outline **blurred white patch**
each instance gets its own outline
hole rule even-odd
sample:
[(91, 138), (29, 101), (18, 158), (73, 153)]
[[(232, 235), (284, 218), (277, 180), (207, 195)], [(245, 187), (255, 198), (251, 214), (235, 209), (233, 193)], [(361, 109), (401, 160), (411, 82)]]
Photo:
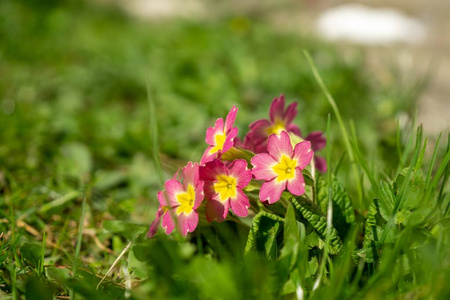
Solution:
[(345, 40), (356, 43), (374, 45), (397, 43), (417, 44), (423, 41), (426, 35), (426, 30), (424, 25), (419, 21), (413, 18), (409, 17), (397, 10), (389, 8), (372, 8), (359, 4), (345, 4), (340, 6), (327, 10), (320, 15), (316, 24), (317, 29), (320, 35), (329, 40)]
[(127, 10), (134, 15), (145, 18), (158, 18), (181, 17), (192, 17), (197, 16), (204, 13), (204, 8), (201, 1), (197, 0), (186, 1), (184, 0), (125, 0), (127, 1), (122, 1), (126, 10)]
[(304, 298), (304, 292), (301, 286), (299, 285), (298, 284), (296, 291), (297, 300), (303, 300)]

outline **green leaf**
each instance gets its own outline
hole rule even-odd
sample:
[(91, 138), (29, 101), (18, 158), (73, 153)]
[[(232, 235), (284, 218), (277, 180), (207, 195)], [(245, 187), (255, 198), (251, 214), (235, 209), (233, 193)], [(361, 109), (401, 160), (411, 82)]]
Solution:
[(392, 187), (389, 183), (385, 181), (381, 181), (381, 185), (380, 192), (381, 196), (378, 202), (377, 203), (380, 213), (383, 219), (387, 221), (389, 219), (390, 215), (394, 209), (395, 197), (394, 191)]
[(283, 243), (284, 245), (281, 251), (278, 264), (278, 278), (281, 283), (287, 282), (290, 274), (296, 265), (298, 256), (299, 244), (299, 231), (295, 214), (295, 210), (290, 202), (288, 204), (284, 225), (284, 234)]
[(327, 183), (323, 176), (318, 176), (316, 182), (316, 200), (322, 211), (326, 211), (327, 210), (328, 196), (328, 188)]
[[(354, 224), (355, 220), (355, 215), (353, 206), (352, 201), (349, 196), (346, 190), (343, 186), (337, 179), (333, 174), (331, 185), (332, 192), (333, 210), (333, 218), (335, 224), (340, 223), (339, 221), (343, 218), (345, 223), (350, 224)], [(328, 187), (326, 181), (321, 175), (317, 180), (316, 189), (316, 198), (319, 205), (322, 211), (327, 211), (328, 193)]]
[(148, 229), (146, 226), (115, 220), (107, 220), (103, 222), (103, 225), (104, 229), (110, 232), (121, 235), (122, 236), (127, 238), (128, 240), (133, 241), (137, 236), (137, 235), (145, 233)]
[[(424, 199), (423, 194), (425, 187), (425, 181), (422, 174), (421, 170), (413, 171), (411, 175), (409, 184), (403, 196), (404, 197), (403, 204), (399, 209), (413, 209), (425, 203), (421, 203)], [(396, 182), (399, 187), (403, 185), (408, 171), (408, 167), (401, 172), (397, 175)]]
[(24, 258), (27, 263), (28, 263), (36, 268), (40, 266), (42, 255), (42, 245), (40, 245), (32, 243), (25, 243), (20, 247), (20, 251), (22, 258)]
[[(325, 216), (317, 205), (308, 199), (302, 196), (297, 197), (292, 197), (291, 199), (292, 203), (297, 211), (311, 224), (319, 235), (321, 239), (325, 241), (326, 233), (327, 220)], [(342, 247), (342, 242), (335, 228), (333, 227), (331, 232), (330, 239), (330, 253), (335, 254), (339, 252)]]
[(284, 225), (284, 245), (281, 251), (281, 256), (286, 255), (293, 255), (292, 265), (295, 264), (295, 261), (298, 248), (299, 238), (299, 231), (295, 214), (295, 210), (290, 202), (288, 206), (285, 218)]
[(265, 212), (259, 212), (253, 219), (252, 227), (249, 233), (245, 249), (245, 253), (249, 253), (250, 251), (255, 249), (265, 252), (268, 258), (276, 258), (277, 254), (277, 247), (276, 238), (280, 228), (280, 223), (284, 222), (284, 219), (276, 215)]
[(406, 226), (417, 226), (419, 225), (426, 220), (429, 215), (434, 211), (431, 207), (422, 207), (418, 209), (410, 212), (408, 216), (403, 223)]
[(46, 299), (50, 300), (54, 299), (53, 296), (53, 287), (46, 283), (42, 280), (38, 278), (34, 277), (30, 277), (26, 282), (25, 287), (25, 295), (27, 300), (46, 300)]
[[(345, 221), (349, 224), (354, 224), (355, 220), (355, 215), (351, 200), (346, 190), (340, 182), (333, 176), (331, 186), (333, 193), (332, 192), (333, 198), (333, 203), (336, 203), (340, 211), (345, 217)], [(337, 211), (335, 208), (333, 211)]]
[(314, 184), (314, 179), (313, 179), (311, 174), (308, 170), (304, 169), (306, 170), (302, 170), (302, 174), (304, 178), (305, 182), (305, 184), (309, 186), (313, 186)]

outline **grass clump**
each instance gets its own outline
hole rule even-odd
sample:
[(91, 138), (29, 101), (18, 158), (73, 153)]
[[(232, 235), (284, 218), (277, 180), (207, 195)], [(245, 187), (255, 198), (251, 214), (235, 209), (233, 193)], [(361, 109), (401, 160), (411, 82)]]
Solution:
[[(0, 70), (9, 76), (0, 76), (0, 294), (6, 298), (46, 299), (61, 298), (111, 299), (140, 298), (318, 298), (420, 297), (448, 298), (449, 264), (449, 145), (445, 135), (439, 139), (430, 157), (425, 149), (433, 144), (432, 139), (424, 140), (420, 129), (414, 134), (415, 126), (397, 129), (395, 115), (402, 111), (411, 112), (415, 98), (393, 97), (387, 112), (379, 102), (379, 94), (402, 95), (396, 87), (378, 87), (370, 80), (358, 53), (351, 62), (344, 62), (336, 49), (310, 38), (278, 34), (261, 20), (250, 19), (245, 30), (234, 30), (232, 17), (205, 24), (189, 21), (157, 23), (135, 21), (115, 9), (70, 1), (37, 8), (33, 1), (7, 1), (0, 2)], [(325, 128), (330, 108), (300, 48), (308, 50), (335, 101), (347, 132), (346, 138), (332, 117), (328, 131), (329, 174), (312, 176), (316, 190), (315, 202), (302, 198), (291, 200), (271, 215), (262, 213), (250, 219), (203, 226), (186, 239), (176, 235), (148, 240), (144, 235), (157, 207), (156, 192), (161, 189), (161, 177), (166, 180), (184, 162), (201, 156), (204, 132), (215, 116), (222, 115), (235, 103), (240, 108), (239, 128), (264, 115), (271, 99), (281, 93), (300, 104), (300, 117), (296, 120), (305, 132)], [(161, 169), (156, 165), (154, 157), (161, 157)], [(151, 88), (149, 105), (147, 82)], [(99, 284), (112, 265), (109, 275)]]

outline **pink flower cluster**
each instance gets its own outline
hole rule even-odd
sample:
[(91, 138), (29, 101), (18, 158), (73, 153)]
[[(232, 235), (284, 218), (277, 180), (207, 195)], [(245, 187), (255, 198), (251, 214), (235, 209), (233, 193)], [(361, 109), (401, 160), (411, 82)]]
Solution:
[[(177, 227), (183, 236), (195, 230), (199, 220), (199, 211), (204, 211), (207, 221), (223, 222), (231, 210), (237, 217), (246, 217), (251, 203), (244, 190), (252, 180), (259, 189), (259, 200), (268, 205), (279, 201), (286, 189), (293, 195), (301, 195), (305, 193), (305, 183), (302, 172), (311, 162), (316, 151), (324, 147), (326, 142), (321, 132), (313, 132), (303, 140), (299, 127), (292, 123), (297, 114), (297, 103), (290, 104), (285, 111), (285, 96), (281, 95), (272, 102), (268, 119), (259, 120), (252, 123), (243, 143), (237, 138), (238, 130), (234, 125), (238, 109), (234, 105), (225, 119), (219, 118), (213, 127), (207, 128), (205, 140), (208, 145), (199, 164), (190, 162), (171, 179), (167, 180), (162, 191), (158, 192), (159, 209), (148, 233), (148, 237), (154, 237), (160, 222), (167, 235)], [(325, 159), (315, 157), (315, 164), (319, 171), (326, 171)]]

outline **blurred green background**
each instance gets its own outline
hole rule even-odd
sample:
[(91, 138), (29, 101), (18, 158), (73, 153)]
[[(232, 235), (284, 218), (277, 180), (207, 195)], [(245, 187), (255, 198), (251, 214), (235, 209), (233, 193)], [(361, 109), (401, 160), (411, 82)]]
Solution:
[[(411, 120), (423, 82), (418, 78), (404, 86), (376, 81), (365, 63), (365, 50), (357, 48), (347, 51), (309, 36), (281, 31), (270, 24), (260, 14), (241, 15), (222, 13), (216, 17), (201, 21), (190, 18), (143, 20), (129, 15), (114, 5), (72, 0), (63, 1), (1, 0), (0, 5), (0, 219), (0, 232), (4, 233), (4, 239), (10, 238), (12, 226), (29, 225), (28, 229), (20, 231), (20, 243), (42, 241), (45, 230), (47, 243), (55, 246), (46, 253), (46, 264), (60, 266), (69, 265), (75, 251), (76, 230), (81, 210), (82, 192), (87, 182), (91, 186), (81, 253), (82, 260), (96, 273), (104, 274), (126, 244), (124, 240), (101, 229), (103, 220), (128, 220), (145, 226), (149, 225), (157, 208), (156, 192), (162, 188), (152, 158), (150, 123), (149, 98), (155, 103), (160, 153), (166, 178), (187, 161), (198, 161), (206, 146), (204, 139), (205, 130), (219, 117), (224, 117), (234, 103), (239, 107), (237, 123), (242, 138), (251, 122), (268, 116), (269, 106), (274, 97), (284, 94), (288, 103), (298, 101), (299, 115), (295, 121), (306, 135), (312, 130), (325, 130), (327, 117), (332, 111), (315, 80), (302, 50), (310, 52), (346, 121), (353, 119), (361, 147), (376, 168), (390, 175), (397, 169), (398, 159), (395, 153), (397, 123), (396, 118), (401, 115)], [(333, 167), (337, 165), (344, 151), (338, 127), (332, 116)], [(12, 277), (5, 270), (9, 268), (5, 257), (0, 288), (10, 294)], [(26, 277), (17, 276), (19, 287), (25, 285)], [(7, 222), (12, 219), (20, 220), (16, 225)], [(347, 177), (345, 170), (342, 174), (344, 182)]]

